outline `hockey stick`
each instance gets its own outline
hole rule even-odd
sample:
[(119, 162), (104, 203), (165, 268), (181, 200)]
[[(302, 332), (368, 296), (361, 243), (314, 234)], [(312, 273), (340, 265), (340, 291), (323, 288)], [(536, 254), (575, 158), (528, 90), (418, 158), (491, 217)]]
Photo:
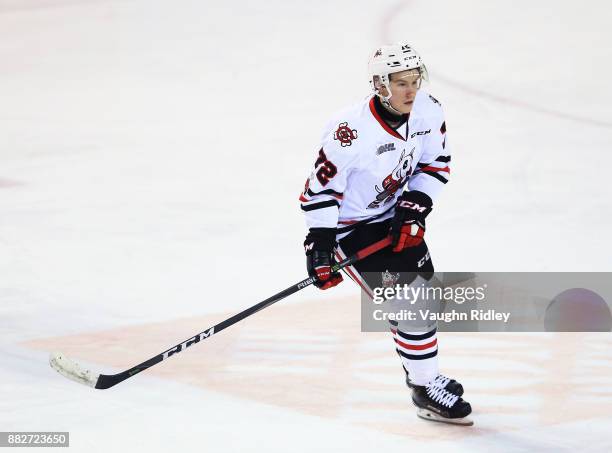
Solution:
[[(79, 383), (99, 389), (108, 389), (180, 352), (189, 347), (209, 337), (275, 303), (311, 285), (315, 281), (314, 277), (309, 277), (239, 313), (149, 359), (144, 362), (129, 369), (113, 375), (95, 374), (89, 370), (82, 368), (79, 364), (60, 353), (52, 353), (49, 360), (50, 366), (64, 376)], [(332, 267), (334, 273), (390, 245), (391, 237), (387, 237), (361, 250)]]

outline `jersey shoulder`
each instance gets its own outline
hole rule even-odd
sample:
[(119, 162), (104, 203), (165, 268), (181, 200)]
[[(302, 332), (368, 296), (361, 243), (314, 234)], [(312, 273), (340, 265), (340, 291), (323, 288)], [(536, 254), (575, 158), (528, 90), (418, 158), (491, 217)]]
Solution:
[(336, 112), (331, 116), (324, 129), (322, 140), (323, 144), (334, 145), (347, 149), (359, 143), (360, 131), (365, 127), (369, 110), (369, 98), (358, 102)]
[(439, 123), (444, 122), (444, 114), (441, 102), (436, 98), (427, 92), (420, 89), (416, 96), (414, 109), (418, 115), (424, 119), (429, 124), (439, 127)]

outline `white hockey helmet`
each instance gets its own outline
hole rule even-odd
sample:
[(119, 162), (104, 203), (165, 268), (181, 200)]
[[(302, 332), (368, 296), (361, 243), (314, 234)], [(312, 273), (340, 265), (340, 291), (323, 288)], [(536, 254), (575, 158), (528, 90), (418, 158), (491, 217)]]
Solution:
[[(383, 103), (389, 105), (389, 100), (391, 96), (389, 75), (395, 73), (412, 69), (418, 69), (421, 80), (428, 80), (428, 72), (419, 54), (408, 44), (404, 42), (400, 42), (395, 44), (383, 46), (377, 49), (370, 59), (368, 67), (369, 79), (370, 84), (375, 94), (378, 95)], [(388, 95), (383, 97), (380, 90), (382, 86), (386, 86)]]

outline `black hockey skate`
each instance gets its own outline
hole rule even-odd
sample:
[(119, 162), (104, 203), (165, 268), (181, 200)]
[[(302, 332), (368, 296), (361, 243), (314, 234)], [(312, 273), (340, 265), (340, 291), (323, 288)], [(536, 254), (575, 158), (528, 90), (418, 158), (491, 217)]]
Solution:
[[(458, 381), (449, 378), (441, 374), (439, 374), (432, 382), (433, 385), (441, 388), (460, 397), (464, 394), (464, 390), (462, 385)], [(409, 374), (406, 370), (406, 383), (409, 388), (414, 389), (416, 385), (411, 382), (409, 376)]]
[(432, 421), (468, 426), (473, 425), (473, 421), (466, 418), (472, 411), (470, 404), (458, 396), (436, 385), (433, 381), (426, 386), (413, 386), (412, 400), (417, 408), (417, 415), (421, 418)]
[[(456, 395), (461, 397), (464, 393), (464, 389), (462, 385), (457, 381), (449, 378), (441, 374), (440, 374), (433, 380), (434, 384)], [(405, 366), (404, 366), (402, 362), (402, 367), (405, 373), (406, 377), (406, 385), (412, 389), (416, 386), (410, 381), (409, 373)], [(401, 355), (399, 349), (395, 349), (397, 353), (401, 360)]]

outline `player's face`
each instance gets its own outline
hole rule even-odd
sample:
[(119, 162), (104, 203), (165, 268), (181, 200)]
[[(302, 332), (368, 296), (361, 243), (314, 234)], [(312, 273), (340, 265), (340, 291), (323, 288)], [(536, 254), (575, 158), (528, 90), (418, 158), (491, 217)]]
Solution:
[(390, 88), (391, 94), (390, 103), (393, 108), (400, 112), (406, 114), (411, 112), (415, 97), (421, 83), (421, 75), (417, 69), (409, 70), (391, 74)]

